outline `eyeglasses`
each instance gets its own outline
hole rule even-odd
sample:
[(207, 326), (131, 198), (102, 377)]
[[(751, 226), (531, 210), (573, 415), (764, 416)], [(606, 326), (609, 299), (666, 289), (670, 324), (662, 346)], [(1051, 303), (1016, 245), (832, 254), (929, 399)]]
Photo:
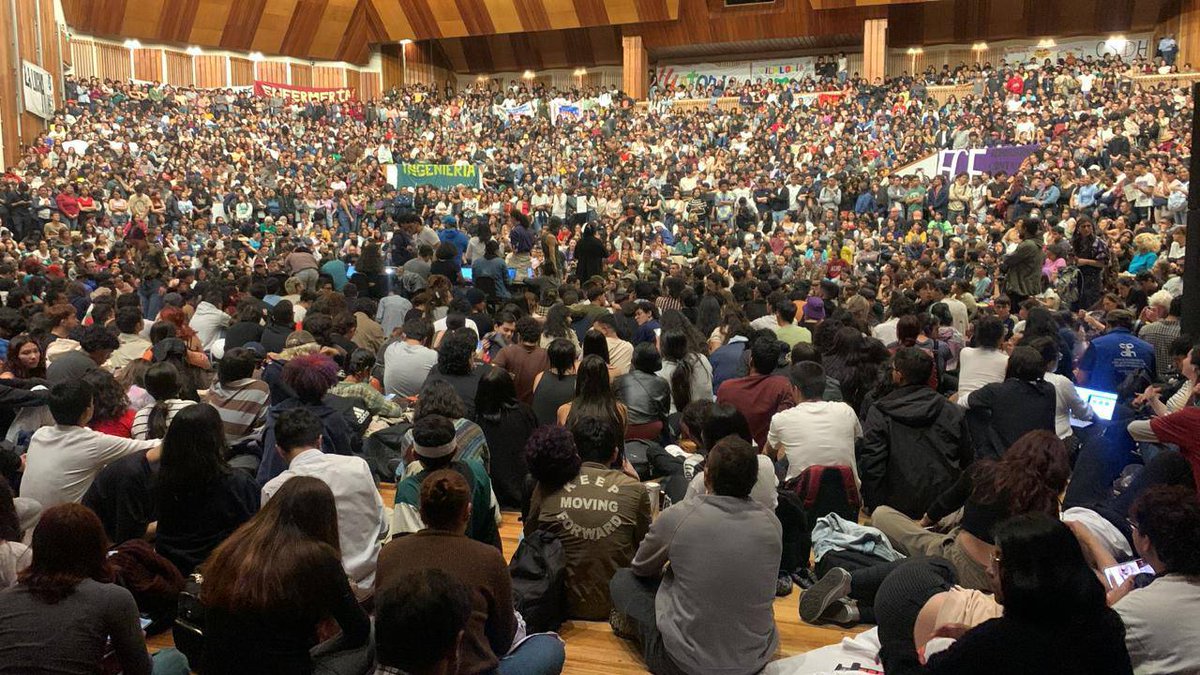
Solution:
[(1128, 518), (1127, 517), (1126, 522), (1132, 530), (1139, 530), (1139, 524), (1132, 519)]

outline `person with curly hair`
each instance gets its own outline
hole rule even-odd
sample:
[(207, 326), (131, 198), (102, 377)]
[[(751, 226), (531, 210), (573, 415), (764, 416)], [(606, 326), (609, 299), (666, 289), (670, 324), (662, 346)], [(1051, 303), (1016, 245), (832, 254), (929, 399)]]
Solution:
[(422, 389), (434, 382), (444, 382), (450, 385), (461, 399), (465, 407), (465, 418), (476, 421), (476, 395), (481, 380), (493, 367), (487, 364), (476, 363), (475, 352), (478, 341), (476, 333), (469, 328), (463, 327), (446, 332), (437, 348), (437, 363), (429, 372)]
[(83, 379), (92, 386), (94, 392), (93, 401), (94, 408), (92, 417), (87, 426), (99, 432), (123, 438), (132, 438), (133, 421), (137, 411), (131, 407), (130, 400), (125, 387), (108, 371), (97, 369), (87, 373)]

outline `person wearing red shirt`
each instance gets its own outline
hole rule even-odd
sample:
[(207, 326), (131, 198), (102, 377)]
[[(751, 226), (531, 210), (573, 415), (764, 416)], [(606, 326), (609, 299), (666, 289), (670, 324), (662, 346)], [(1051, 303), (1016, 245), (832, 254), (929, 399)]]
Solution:
[(780, 354), (780, 342), (769, 339), (760, 339), (751, 346), (751, 374), (745, 377), (729, 379), (722, 383), (717, 391), (716, 402), (721, 405), (731, 405), (741, 412), (747, 420), (751, 436), (760, 449), (765, 448), (771, 419), (777, 412), (796, 406), (795, 392), (788, 377), (772, 374), (778, 365)]
[(56, 206), (66, 222), (68, 222), (72, 230), (78, 229), (78, 218), (80, 209), (74, 186), (69, 185), (56, 196)]
[(1006, 82), (1005, 88), (1010, 92), (1017, 95), (1021, 95), (1024, 91), (1024, 79), (1018, 74), (1014, 73)]
[(1177, 445), (1181, 454), (1192, 468), (1198, 489), (1200, 489), (1200, 408), (1195, 405), (1200, 393), (1200, 386), (1194, 370), (1200, 362), (1200, 346), (1194, 346), (1182, 363), (1182, 371), (1190, 378), (1182, 385), (1191, 389), (1182, 406), (1172, 413), (1156, 395), (1147, 399), (1156, 416), (1148, 420), (1137, 420), (1128, 425), (1129, 433), (1136, 442), (1167, 443)]

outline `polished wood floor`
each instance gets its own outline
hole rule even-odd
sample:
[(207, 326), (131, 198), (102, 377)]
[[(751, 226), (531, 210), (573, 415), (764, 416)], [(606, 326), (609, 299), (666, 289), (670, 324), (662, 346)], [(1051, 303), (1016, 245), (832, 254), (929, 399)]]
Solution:
[[(610, 675), (616, 673), (646, 673), (638, 655), (630, 643), (616, 637), (606, 622), (567, 622), (559, 631), (566, 642), (567, 661), (565, 671), (566, 675)], [(842, 638), (860, 632), (856, 630), (848, 631), (836, 628), (814, 627), (800, 621), (798, 614), (799, 589), (795, 589), (789, 596), (775, 600), (775, 619), (782, 639), (777, 659), (798, 654), (823, 646), (839, 642)], [(518, 513), (505, 513), (500, 532), (505, 554), (509, 556), (516, 550), (521, 530)], [(148, 640), (151, 650), (173, 646), (172, 635), (168, 632)], [(381, 491), (387, 504), (393, 503), (392, 491), (385, 487)]]

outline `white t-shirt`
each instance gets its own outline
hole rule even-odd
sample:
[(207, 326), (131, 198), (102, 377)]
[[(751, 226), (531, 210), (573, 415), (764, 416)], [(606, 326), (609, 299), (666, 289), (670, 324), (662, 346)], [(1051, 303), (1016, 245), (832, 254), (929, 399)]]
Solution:
[[(447, 318), (442, 318), (435, 321), (433, 325), (434, 325), (435, 334), (443, 332), (447, 330)], [(465, 318), (465, 327), (470, 329), (475, 332), (478, 337), (479, 335), (479, 330), (477, 324), (471, 318)]]
[(857, 416), (851, 407), (843, 402), (809, 401), (775, 414), (771, 420), (767, 441), (770, 446), (782, 448), (789, 461), (786, 480), (790, 480), (811, 466), (851, 466), (857, 480), (858, 475), (855, 456), (855, 440), (862, 436), (862, 429)]
[(987, 384), (1000, 382), (1004, 381), (1007, 366), (1008, 356), (1004, 351), (986, 348), (966, 347), (959, 353), (959, 376), (958, 401), (961, 405), (967, 395)]
[(1140, 208), (1150, 207), (1153, 203), (1153, 193), (1157, 184), (1157, 180), (1152, 173), (1148, 172), (1137, 178), (1134, 182), (1139, 191), (1136, 198), (1135, 207)]
[[(774, 512), (778, 503), (778, 482), (774, 469), (774, 465), (766, 455), (758, 455), (758, 473), (755, 485), (751, 488), (750, 498), (764, 507)], [(685, 493), (685, 500), (694, 496), (707, 494), (704, 478), (704, 472), (700, 471), (694, 476)]]
[(1047, 372), (1044, 376), (1045, 380), (1053, 385), (1056, 391), (1056, 407), (1055, 430), (1059, 438), (1065, 439), (1072, 433), (1071, 424), (1072, 418), (1087, 421), (1094, 419), (1094, 415), (1090, 407), (1080, 397), (1073, 382), (1068, 378), (1057, 373)]

